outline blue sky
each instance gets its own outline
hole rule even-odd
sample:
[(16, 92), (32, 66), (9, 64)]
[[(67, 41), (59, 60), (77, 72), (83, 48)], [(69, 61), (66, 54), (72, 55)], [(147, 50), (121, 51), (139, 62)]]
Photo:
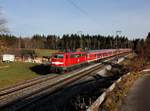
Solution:
[(116, 30), (120, 30), (123, 32), (120, 34), (127, 36), (131, 39), (141, 37), (139, 38), (145, 37), (150, 30), (150, 0), (0, 0), (0, 6), (2, 9), (3, 15), (7, 18), (8, 22), (8, 26), (12, 34), (19, 36), (31, 36), (34, 34), (55, 34), (60, 35), (68, 33), (76, 33), (81, 30), (85, 34), (94, 34), (111, 35), (115, 35)]

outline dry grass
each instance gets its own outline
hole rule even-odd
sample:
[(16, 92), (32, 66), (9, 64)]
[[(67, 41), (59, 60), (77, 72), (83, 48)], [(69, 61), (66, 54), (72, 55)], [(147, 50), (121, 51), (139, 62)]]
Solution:
[(127, 58), (123, 61), (119, 64), (121, 64), (126, 66), (127, 65), (131, 64), (132, 60), (134, 59), (135, 55), (136, 54), (132, 53), (130, 54), (129, 54)]
[(130, 88), (137, 79), (143, 75), (142, 73), (132, 73), (132, 74), (125, 77), (123, 79), (119, 84), (117, 84), (113, 91), (108, 94), (108, 96), (101, 106), (100, 109), (102, 111), (120, 111), (118, 110), (120, 105), (122, 104), (123, 100), (123, 99), (127, 94)]

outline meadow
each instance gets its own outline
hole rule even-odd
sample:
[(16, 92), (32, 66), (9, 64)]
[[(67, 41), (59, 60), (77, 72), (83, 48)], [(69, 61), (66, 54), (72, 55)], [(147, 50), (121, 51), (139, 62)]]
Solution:
[(32, 70), (30, 69), (33, 67), (39, 64), (31, 63), (25, 63), (19, 62), (15, 62), (13, 63), (1, 63), (0, 66), (0, 88), (3, 88), (19, 82), (34, 78), (39, 76), (41, 76)]

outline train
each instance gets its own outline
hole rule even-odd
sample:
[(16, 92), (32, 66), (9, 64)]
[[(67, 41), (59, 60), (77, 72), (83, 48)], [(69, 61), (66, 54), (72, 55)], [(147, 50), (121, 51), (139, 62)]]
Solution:
[(132, 49), (127, 48), (125, 49), (111, 49), (95, 50), (84, 51), (72, 52), (62, 52), (56, 53), (52, 56), (51, 61), (51, 71), (54, 72), (60, 72), (62, 73), (70, 71), (74, 69), (82, 66), (87, 65), (94, 62), (100, 62), (100, 61), (109, 57), (111, 57), (125, 53), (128, 53), (132, 51)]

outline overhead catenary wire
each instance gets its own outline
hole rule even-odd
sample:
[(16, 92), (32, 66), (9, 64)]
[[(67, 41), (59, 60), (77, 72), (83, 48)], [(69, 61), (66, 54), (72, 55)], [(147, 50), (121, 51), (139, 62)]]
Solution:
[(91, 20), (97, 24), (95, 19), (92, 18), (94, 17), (89, 16), (89, 13), (78, 5), (74, 2), (72, 1), (74, 0), (66, 0), (66, 1), (76, 8), (78, 10), (87, 17)]
[(68, 2), (81, 12), (83, 14), (87, 16), (89, 15), (86, 11), (81, 8), (79, 7), (81, 6), (79, 6), (74, 2), (71, 0), (65, 0)]

